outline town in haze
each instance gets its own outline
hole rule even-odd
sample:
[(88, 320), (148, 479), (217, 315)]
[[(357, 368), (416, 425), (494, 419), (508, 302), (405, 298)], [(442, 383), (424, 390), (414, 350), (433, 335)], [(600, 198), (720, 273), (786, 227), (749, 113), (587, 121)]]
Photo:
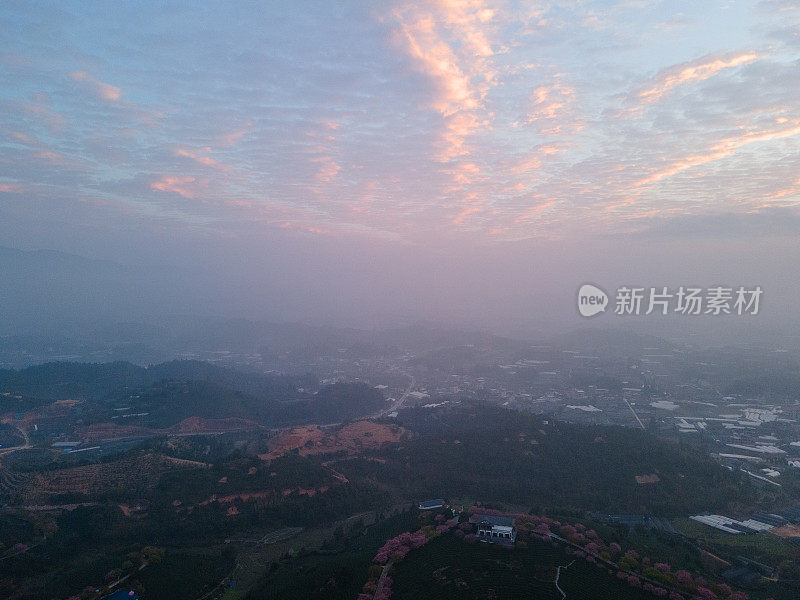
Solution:
[(95, 3), (7, 0), (0, 4), (0, 600), (796, 600), (800, 594), (800, 11), (797, 0), (432, 0)]

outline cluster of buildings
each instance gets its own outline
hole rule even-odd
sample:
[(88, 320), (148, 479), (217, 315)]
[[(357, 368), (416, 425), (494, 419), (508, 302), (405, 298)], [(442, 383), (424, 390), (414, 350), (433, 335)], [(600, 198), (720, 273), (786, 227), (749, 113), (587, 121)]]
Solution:
[(736, 520), (725, 516), (713, 514), (701, 515), (690, 516), (691, 519), (730, 534), (757, 533), (770, 530), (786, 523), (787, 521), (778, 515), (760, 515), (759, 518), (749, 518), (743, 521)]

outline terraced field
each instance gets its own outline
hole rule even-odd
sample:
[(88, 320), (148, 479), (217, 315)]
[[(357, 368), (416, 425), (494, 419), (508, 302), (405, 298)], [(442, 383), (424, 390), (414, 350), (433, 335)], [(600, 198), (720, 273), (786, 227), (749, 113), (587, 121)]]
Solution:
[(166, 457), (156, 454), (127, 457), (117, 461), (68, 468), (25, 475), (13, 473), (4, 474), (0, 484), (0, 492), (7, 493), (25, 504), (50, 503), (54, 497), (73, 497), (78, 498), (119, 491), (129, 490), (141, 492), (155, 486), (163, 473), (169, 470), (177, 469), (196, 468), (192, 466), (176, 465)]
[(612, 600), (629, 599), (638, 600), (652, 597), (621, 582), (604, 569), (574, 558), (559, 547), (553, 547), (550, 543), (535, 541), (526, 549), (508, 550), (481, 543), (469, 544), (452, 535), (443, 535), (420, 549), (413, 551), (393, 568), (392, 600), (445, 600), (456, 598), (465, 600), (494, 599), (518, 600), (522, 598), (535, 598), (539, 600), (561, 600), (562, 596), (554, 584), (558, 565), (572, 565), (560, 572), (559, 584), (570, 600)]
[(0, 449), (22, 445), (25, 441), (23, 437), (17, 428), (9, 424), (4, 423), (0, 423)]
[(0, 469), (0, 501), (15, 504), (20, 502), (33, 477), (32, 474), (20, 473), (7, 469)]

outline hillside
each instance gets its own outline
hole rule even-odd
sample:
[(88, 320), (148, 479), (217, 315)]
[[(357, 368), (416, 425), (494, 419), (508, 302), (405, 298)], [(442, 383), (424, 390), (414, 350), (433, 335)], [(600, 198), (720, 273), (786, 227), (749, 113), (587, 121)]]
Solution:
[(558, 566), (571, 565), (559, 575), (559, 585), (571, 600), (636, 600), (654, 597), (640, 590), (636, 590), (608, 573), (605, 569), (581, 560), (577, 561), (564, 547), (554, 547), (549, 543), (534, 540), (527, 548), (518, 548), (513, 551), (484, 544), (470, 544), (452, 535), (443, 535), (420, 549), (411, 553), (393, 569), (392, 597), (396, 600), (442, 600), (456, 597), (462, 600), (481, 600), (489, 597), (498, 600), (516, 600), (520, 598), (535, 598), (543, 600), (563, 600), (554, 583)]
[(319, 388), (313, 376), (282, 376), (231, 370), (200, 361), (171, 361), (144, 368), (124, 361), (100, 364), (64, 362), (50, 363), (18, 370), (0, 370), (0, 413), (22, 412), (67, 400), (79, 402), (80, 408), (70, 420), (82, 427), (131, 415), (140, 415), (136, 419), (124, 420), (125, 425), (153, 428), (169, 428), (190, 417), (209, 419), (239, 418), (270, 426), (347, 421), (374, 413), (384, 407), (384, 395), (364, 383), (341, 383)]
[(175, 360), (147, 367), (141, 367), (128, 362), (97, 363), (53, 362), (17, 370), (12, 369), (0, 370), (0, 390), (31, 397), (44, 401), (50, 401), (67, 398), (78, 398), (92, 400), (100, 399), (122, 388), (139, 388), (151, 385), (162, 380), (194, 381), (208, 381), (223, 385), (234, 390), (256, 394), (283, 393), (293, 392), (297, 385), (313, 385), (313, 381), (309, 376), (304, 378), (235, 371), (200, 361), (179, 361)]
[[(662, 440), (642, 431), (618, 427), (569, 425), (499, 408), (467, 403), (454, 408), (414, 409), (403, 411), (397, 419), (398, 424), (414, 432), (415, 436), (395, 449), (376, 452), (381, 461), (353, 459), (340, 463), (338, 468), (347, 475), (371, 477), (414, 497), (476, 498), (537, 506), (557, 506), (573, 509), (677, 515), (723, 507), (735, 496), (739, 502), (752, 501), (755, 495), (751, 488), (743, 486), (739, 475), (723, 468), (690, 447)], [(638, 484), (636, 477), (656, 475), (652, 483)]]

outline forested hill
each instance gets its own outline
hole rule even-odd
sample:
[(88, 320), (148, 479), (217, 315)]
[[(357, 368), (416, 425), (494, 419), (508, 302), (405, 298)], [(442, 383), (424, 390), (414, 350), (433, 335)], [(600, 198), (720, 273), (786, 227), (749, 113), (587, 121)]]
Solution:
[(164, 380), (187, 381), (207, 381), (219, 384), (234, 390), (256, 395), (281, 393), (286, 394), (294, 393), (297, 387), (313, 388), (317, 384), (313, 377), (281, 376), (231, 370), (201, 361), (180, 361), (176, 360), (146, 367), (141, 367), (128, 362), (94, 363), (56, 362), (33, 366), (18, 370), (0, 370), (0, 390), (51, 401), (69, 397), (85, 399), (100, 399), (121, 388), (140, 388)]
[[(418, 497), (464, 497), (503, 502), (602, 511), (666, 515), (684, 515), (693, 511), (723, 510), (733, 497), (744, 504), (754, 501), (754, 490), (742, 482), (742, 474), (727, 471), (694, 447), (662, 440), (644, 431), (621, 427), (572, 425), (497, 407), (466, 403), (433, 409), (415, 408), (402, 411), (396, 422), (415, 433), (414, 439), (380, 455), (385, 464), (352, 461), (353, 475), (360, 473), (412, 491)], [(348, 476), (352, 473), (342, 464), (341, 470)]]
[(313, 376), (283, 376), (237, 371), (198, 361), (173, 361), (144, 368), (125, 362), (116, 362), (103, 364), (60, 362), (30, 367), (20, 370), (1, 370), (0, 378), (0, 413), (21, 412), (65, 399), (82, 401), (83, 407), (80, 418), (83, 424), (106, 422), (116, 415), (115, 410), (125, 406), (132, 413), (148, 413), (136, 424), (152, 428), (170, 427), (184, 419), (194, 416), (209, 419), (238, 418), (247, 419), (266, 426), (278, 426), (295, 424), (340, 422), (372, 414), (383, 408), (384, 396), (372, 387), (362, 383), (338, 384), (321, 388)]

